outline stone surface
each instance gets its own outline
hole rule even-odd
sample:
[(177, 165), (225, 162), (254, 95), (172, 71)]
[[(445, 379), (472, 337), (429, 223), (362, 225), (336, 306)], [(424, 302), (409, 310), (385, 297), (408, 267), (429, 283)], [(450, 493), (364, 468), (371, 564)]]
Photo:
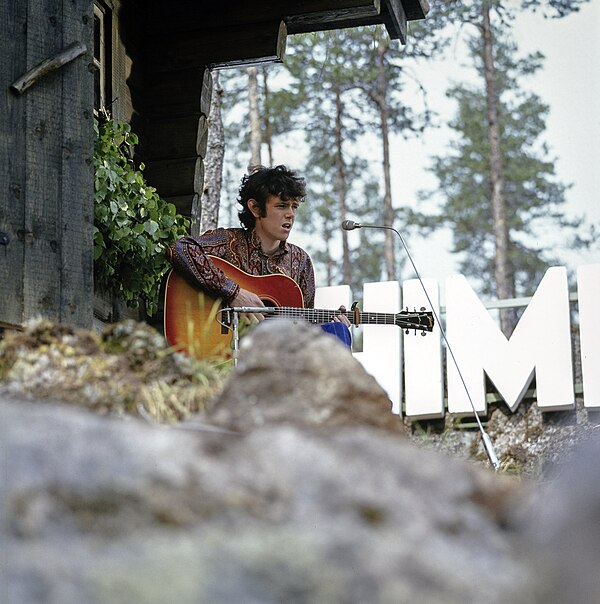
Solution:
[(396, 434), (406, 434), (402, 420), (391, 412), (391, 403), (385, 392), (372, 376), (367, 373), (346, 347), (335, 338), (306, 323), (295, 324), (287, 321), (265, 321), (242, 341), (239, 362), (208, 415), (211, 421), (235, 430), (246, 431), (266, 423), (283, 422), (314, 426), (371, 426)]
[[(245, 341), (238, 367), (232, 372), (220, 397), (202, 413), (169, 425), (150, 423), (130, 415), (100, 415), (111, 403), (108, 389), (91, 406), (84, 390), (68, 389), (60, 402), (61, 383), (29, 390), (7, 389), (17, 357), (3, 364), (5, 381), (0, 391), (0, 599), (3, 604), (163, 604), (233, 604), (304, 603), (345, 604), (421, 602), (431, 603), (522, 604), (600, 601), (600, 588), (597, 579), (600, 508), (599, 444), (574, 455), (573, 464), (541, 483), (494, 473), (486, 466), (428, 449), (405, 437), (400, 419), (390, 413), (390, 404), (382, 389), (334, 338), (300, 325), (269, 326), (266, 322)], [(21, 343), (18, 353), (31, 360), (48, 359), (71, 358), (70, 345), (77, 341), (98, 350), (98, 339), (53, 328)], [(518, 443), (518, 436), (509, 430), (506, 442)], [(497, 440), (501, 434), (493, 424), (489, 429)], [(126, 366), (137, 365), (134, 351)], [(151, 354), (144, 364), (159, 360)], [(31, 400), (16, 398), (26, 392)]]
[[(243, 436), (147, 425), (138, 421), (101, 417), (69, 407), (2, 400), (0, 418), (3, 460), (0, 502), (3, 512), (0, 535), (3, 546), (3, 603), (46, 602), (61, 604), (171, 601), (180, 603), (253, 602), (500, 602), (508, 589), (527, 580), (527, 572), (513, 559), (512, 536), (505, 528), (507, 504), (518, 486), (476, 466), (419, 449), (405, 440), (368, 427), (320, 429), (277, 423), (256, 428)], [(480, 600), (479, 582), (485, 586), (485, 600)]]

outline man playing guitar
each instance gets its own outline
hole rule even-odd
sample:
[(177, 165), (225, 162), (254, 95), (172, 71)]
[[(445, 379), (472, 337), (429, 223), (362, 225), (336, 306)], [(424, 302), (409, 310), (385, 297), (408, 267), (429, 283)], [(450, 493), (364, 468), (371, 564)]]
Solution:
[[(239, 191), (238, 202), (242, 207), (238, 214), (242, 228), (219, 228), (208, 231), (199, 237), (185, 237), (172, 244), (168, 251), (168, 257), (175, 271), (194, 287), (211, 296), (219, 299), (227, 306), (263, 307), (264, 303), (257, 293), (246, 288), (214, 264), (213, 258), (219, 258), (249, 275), (260, 276), (277, 274), (286, 276), (295, 282), (301, 291), (304, 308), (314, 308), (315, 286), (314, 270), (310, 257), (303, 249), (287, 241), (294, 224), (297, 212), (306, 195), (305, 180), (281, 164), (272, 168), (260, 167), (243, 177)], [(344, 313), (330, 318), (336, 323), (351, 324)], [(248, 313), (245, 318), (250, 322), (256, 322), (263, 319), (262, 314)]]

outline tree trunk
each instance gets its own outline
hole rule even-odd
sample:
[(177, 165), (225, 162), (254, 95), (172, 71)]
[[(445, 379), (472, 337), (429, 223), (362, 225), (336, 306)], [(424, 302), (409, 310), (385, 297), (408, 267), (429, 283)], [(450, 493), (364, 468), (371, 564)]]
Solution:
[(262, 141), (261, 122), (259, 102), (258, 71), (256, 67), (247, 67), (248, 81), (249, 109), (250, 135), (250, 149), (251, 155), (248, 168), (250, 172), (252, 167), (261, 165), (261, 147)]
[(270, 118), (271, 114), (268, 83), (268, 71), (264, 66), (262, 69), (263, 80), (264, 100), (264, 114), (263, 118), (264, 130), (264, 137), (267, 148), (268, 162), (269, 167), (273, 165), (272, 131), (271, 122)]
[[(498, 101), (495, 81), (496, 73), (493, 55), (493, 39), (491, 27), (489, 2), (485, 0), (482, 5), (482, 16), (483, 54), (488, 122), (488, 137), (490, 149), (490, 155), (489, 159), (490, 169), (491, 201), (493, 217), (493, 226), (495, 245), (495, 265), (494, 269), (496, 289), (496, 294), (500, 300), (515, 297), (514, 275), (509, 258), (509, 233), (506, 202), (504, 190), (503, 165), (500, 141), (501, 137), (500, 130)], [(502, 309), (500, 313), (501, 329), (508, 338), (516, 325), (516, 314), (514, 309)]]
[[(385, 73), (385, 55), (389, 47), (386, 40), (380, 39), (378, 44), (377, 61), (377, 102), (379, 107), (381, 134), (383, 149), (384, 196), (384, 224), (393, 227), (394, 221), (394, 213), (392, 203), (391, 185), (389, 127), (389, 112), (387, 102), (387, 89), (388, 85)], [(385, 238), (384, 251), (387, 279), (392, 281), (397, 279), (396, 269), (393, 232), (385, 229)]]
[(221, 109), (223, 91), (219, 81), (219, 71), (214, 71), (212, 82), (213, 87), (208, 122), (208, 137), (206, 157), (204, 161), (205, 169), (205, 182), (200, 204), (201, 210), (198, 234), (217, 227), (218, 223), (225, 147), (224, 132)]
[[(335, 158), (336, 168), (336, 178), (338, 198), (339, 216), (341, 221), (346, 220), (346, 184), (345, 173), (342, 150), (343, 135), (342, 130), (342, 125), (343, 105), (339, 88), (337, 88), (335, 92), (336, 109), (335, 126), (336, 154)], [(342, 230), (342, 245), (343, 249), (342, 266), (342, 283), (350, 285), (352, 282), (352, 274), (348, 238), (347, 231)]]

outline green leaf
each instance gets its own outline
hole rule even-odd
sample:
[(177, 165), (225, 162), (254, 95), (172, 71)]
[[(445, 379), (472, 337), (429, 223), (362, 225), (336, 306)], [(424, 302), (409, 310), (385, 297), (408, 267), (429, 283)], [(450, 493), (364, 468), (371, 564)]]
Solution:
[(148, 233), (152, 235), (158, 230), (158, 223), (153, 220), (149, 220), (151, 221), (145, 223), (144, 226), (144, 230)]

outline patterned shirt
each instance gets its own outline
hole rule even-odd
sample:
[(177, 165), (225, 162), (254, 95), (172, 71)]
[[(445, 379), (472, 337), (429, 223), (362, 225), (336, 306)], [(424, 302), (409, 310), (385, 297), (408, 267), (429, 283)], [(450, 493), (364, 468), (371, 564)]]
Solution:
[(208, 255), (215, 256), (227, 261), (248, 274), (260, 276), (270, 274), (283, 274), (293, 279), (298, 285), (303, 294), (305, 308), (314, 307), (315, 287), (314, 271), (310, 257), (303, 249), (295, 245), (282, 241), (277, 251), (271, 255), (266, 255), (262, 250), (260, 242), (255, 232), (240, 228), (219, 228), (208, 231), (199, 237), (185, 237), (172, 244), (168, 250), (168, 258), (175, 270), (187, 279), (191, 284), (212, 296), (222, 298), (227, 305), (239, 292), (240, 286), (212, 264)]

